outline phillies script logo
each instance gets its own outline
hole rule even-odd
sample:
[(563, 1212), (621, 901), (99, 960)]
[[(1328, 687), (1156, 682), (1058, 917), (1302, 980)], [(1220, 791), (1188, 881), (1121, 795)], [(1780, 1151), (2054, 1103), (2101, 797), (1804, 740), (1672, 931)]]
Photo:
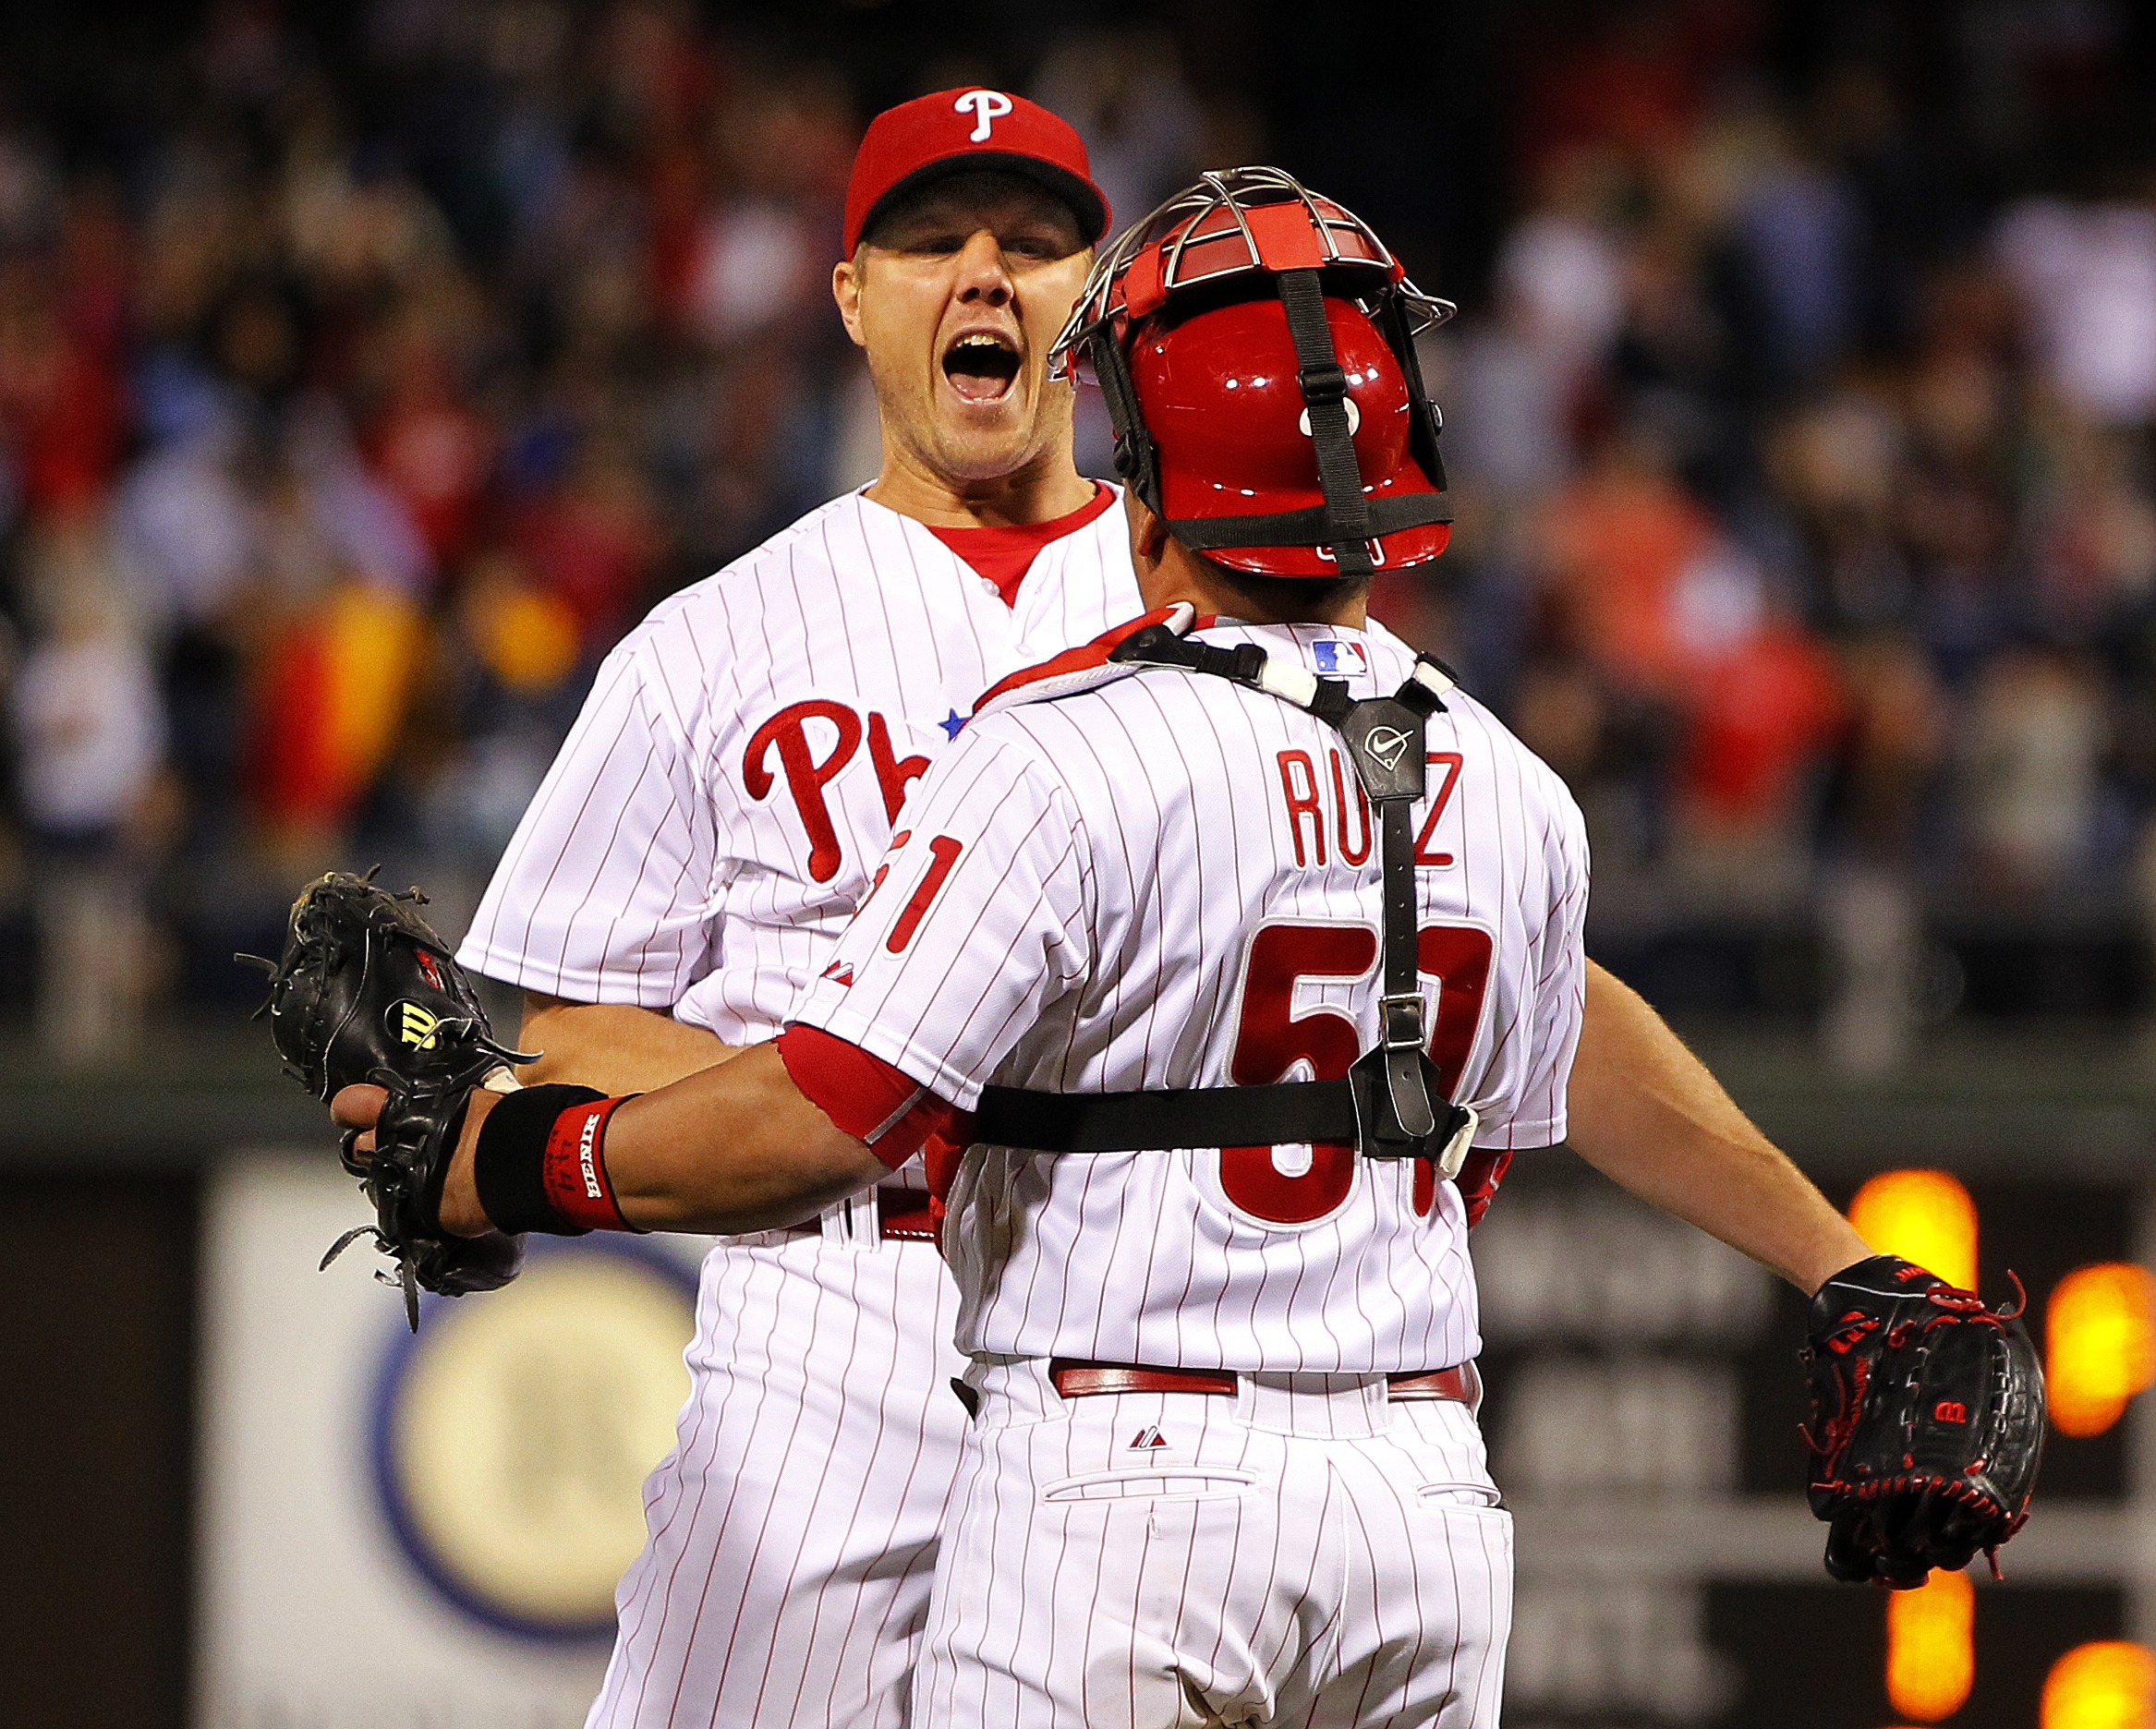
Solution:
[(781, 775), (810, 842), (808, 871), (814, 881), (827, 882), (836, 876), (842, 862), (842, 851), (825, 791), (855, 756), (865, 738), (889, 820), (895, 820), (910, 783), (928, 768), (926, 756), (896, 756), (887, 719), (876, 711), (864, 717), (844, 705), (826, 699), (810, 699), (786, 706), (755, 731), (743, 758), (743, 780), (748, 795), (760, 803), (771, 796)]

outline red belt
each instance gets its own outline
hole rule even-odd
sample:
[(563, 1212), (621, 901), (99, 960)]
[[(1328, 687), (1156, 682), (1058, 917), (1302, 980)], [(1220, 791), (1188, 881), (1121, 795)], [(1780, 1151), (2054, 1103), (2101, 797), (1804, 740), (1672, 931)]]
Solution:
[[(1055, 1358), (1049, 1363), (1049, 1378), (1058, 1394), (1066, 1398), (1124, 1393), (1190, 1393), (1233, 1396), (1237, 1389), (1237, 1372), (1214, 1369), (1167, 1369)], [(1473, 1405), (1479, 1392), (1479, 1376), (1471, 1361), (1440, 1370), (1387, 1375), (1387, 1396), (1393, 1400), (1446, 1399)]]
[[(880, 1238), (934, 1241), (939, 1235), (927, 1195), (919, 1191), (878, 1189), (874, 1190)], [(820, 1219), (814, 1219), (788, 1227), (794, 1235), (821, 1235)]]

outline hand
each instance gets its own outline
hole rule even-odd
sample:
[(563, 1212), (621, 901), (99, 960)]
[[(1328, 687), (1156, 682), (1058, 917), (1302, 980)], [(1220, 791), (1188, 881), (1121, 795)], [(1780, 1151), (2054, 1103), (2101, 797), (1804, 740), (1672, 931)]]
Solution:
[[(482, 1236), (492, 1228), (478, 1201), (473, 1175), (475, 1150), (481, 1123), (502, 1096), (485, 1088), (475, 1088), (467, 1103), (458, 1143), (444, 1179), (440, 1206), (441, 1227), (452, 1235), (471, 1238)], [(357, 1083), (340, 1090), (331, 1101), (332, 1119), (341, 1128), (358, 1130), (352, 1151), (362, 1159), (375, 1151), (374, 1127), (387, 1099), (386, 1090), (375, 1084)]]

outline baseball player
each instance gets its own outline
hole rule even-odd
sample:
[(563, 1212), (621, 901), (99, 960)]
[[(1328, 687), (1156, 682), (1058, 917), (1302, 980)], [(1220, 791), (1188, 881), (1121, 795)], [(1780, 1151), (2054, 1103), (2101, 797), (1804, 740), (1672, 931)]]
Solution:
[[(1123, 523), (1070, 462), (1069, 393), (1045, 377), (1045, 357), (1107, 217), (1076, 139), (1023, 98), (973, 89), (927, 97), (878, 117), (866, 136), (847, 195), (847, 246), (833, 289), (876, 379), (887, 459), (866, 496), (840, 500), (660, 611), (620, 647), (504, 859), (462, 951), (467, 964), (526, 990), (522, 1046), (547, 1052), (532, 1079), (587, 1082), (614, 1093), (653, 1089), (775, 1033), (820, 971), (889, 840), (904, 792), (993, 678), (1139, 611)], [(810, 1227), (723, 1243), (708, 1258), (678, 1444), (648, 1487), (650, 1542), (622, 1583), (617, 1645), (591, 1723), (898, 1723), (963, 1431), (944, 1336), (956, 1300), (930, 1239), (917, 1173), (905, 1173)], [(1575, 1149), (1637, 1182), (1662, 1172), (1653, 1197), (1681, 1211), (1696, 1203), (1688, 1162), (1702, 1151), (1744, 1161), (1743, 1194), (1783, 1207), (1802, 1183), (1637, 996), (1590, 963), (1573, 1110)], [(1844, 1259), (1831, 1238), (1789, 1262), (1763, 1231), (1738, 1244), (1809, 1286)], [(811, 1490), (788, 1459), (823, 1459)], [(1753, 1208), (1719, 1226), (1743, 1233)]]
[[(1509, 1595), (1509, 1537), (1474, 1428), (1476, 1321), (1464, 1232), (1511, 1151), (1562, 1140), (1584, 988), (1585, 840), (1564, 787), (1443, 672), (1363, 616), (1370, 570), (1435, 559), (1446, 538), (1435, 419), (1413, 369), (1412, 324), (1436, 310), (1355, 218), (1272, 171), (1238, 171), (1174, 200), (1102, 260), (1072, 324), (1116, 418), (1145, 618), (999, 684), (925, 777), (862, 907), (772, 1045), (640, 1100), (554, 1084), (473, 1102), (441, 1212), (454, 1230), (775, 1227), (856, 1191), (924, 1151), (945, 1197), (970, 1426), (914, 1699), (914, 1721), (971, 1723), (1495, 1723)], [(1768, 1175), (1742, 1138), (1698, 1130), (1661, 1156), (1611, 1157), (1642, 1191), (1680, 1177), (1691, 1215), (1814, 1285), (1865, 1248), (1793, 1169)], [(1634, 1120), (1690, 1086), (1666, 1063)], [(813, 1482), (827, 1457), (788, 1449), (795, 1474)], [(372, 1106), (345, 1094), (341, 1118), (365, 1125)]]
[[(866, 130), (848, 188), (835, 299), (873, 374), (883, 433), (882, 472), (866, 492), (840, 498), (659, 609), (618, 647), (498, 869), (460, 952), (466, 964), (527, 992), (523, 1047), (548, 1053), (533, 1077), (648, 1090), (777, 1034), (818, 977), (886, 849), (908, 791), (994, 681), (1140, 610), (1113, 490), (1080, 478), (1071, 458), (1072, 392), (1045, 369), (1108, 216), (1075, 132), (1023, 97), (974, 88), (928, 95), (879, 115)], [(621, 1584), (617, 1644), (590, 1720), (593, 1729), (666, 1724), (885, 1726), (899, 1723), (965, 1416), (950, 1392), (954, 1293), (935, 1247), (917, 1169), (807, 1226), (733, 1239), (707, 1258), (677, 1445), (648, 1484), (648, 1544)]]

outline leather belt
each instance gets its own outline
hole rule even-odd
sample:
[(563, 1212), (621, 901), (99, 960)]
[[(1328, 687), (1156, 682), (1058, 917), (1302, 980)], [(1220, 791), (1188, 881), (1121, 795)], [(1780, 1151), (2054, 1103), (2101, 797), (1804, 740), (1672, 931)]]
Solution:
[[(935, 1241), (939, 1234), (927, 1194), (919, 1191), (878, 1188), (874, 1191), (879, 1237), (886, 1239)], [(820, 1236), (822, 1228), (819, 1216), (786, 1228), (789, 1235)]]
[[(1158, 1368), (1054, 1358), (1049, 1363), (1049, 1379), (1057, 1393), (1065, 1398), (1127, 1393), (1189, 1393), (1232, 1396), (1237, 1391), (1238, 1372), (1220, 1369)], [(1474, 1406), (1480, 1392), (1479, 1374), (1472, 1361), (1439, 1370), (1387, 1375), (1387, 1397), (1394, 1400), (1447, 1399)]]

